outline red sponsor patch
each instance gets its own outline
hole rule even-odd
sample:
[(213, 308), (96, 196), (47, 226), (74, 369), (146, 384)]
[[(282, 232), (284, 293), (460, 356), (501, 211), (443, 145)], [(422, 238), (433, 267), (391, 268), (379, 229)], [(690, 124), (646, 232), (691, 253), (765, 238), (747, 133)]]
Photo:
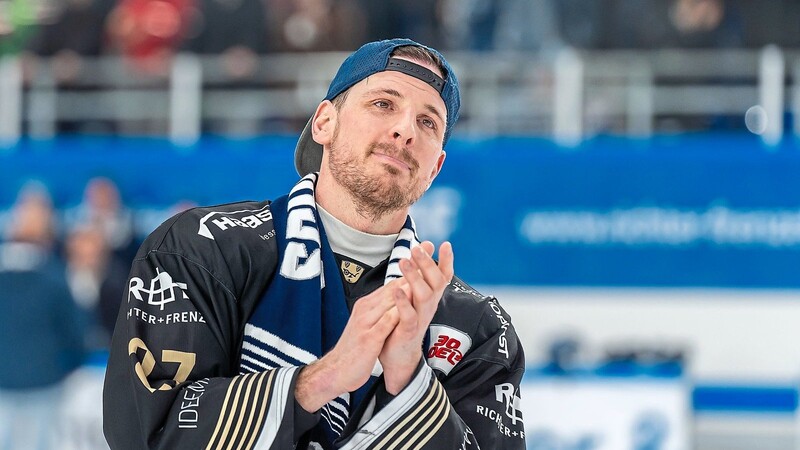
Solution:
[(447, 325), (441, 324), (431, 324), (429, 328), (430, 343), (426, 352), (427, 362), (431, 367), (438, 370), (447, 375), (468, 353), (472, 345), (472, 341), (471, 337), (462, 331)]
[(460, 350), (461, 346), (461, 341), (448, 335), (440, 334), (437, 339), (437, 340), (429, 350), (427, 355), (427, 359), (436, 358), (444, 359), (453, 366), (462, 359), (463, 355)]

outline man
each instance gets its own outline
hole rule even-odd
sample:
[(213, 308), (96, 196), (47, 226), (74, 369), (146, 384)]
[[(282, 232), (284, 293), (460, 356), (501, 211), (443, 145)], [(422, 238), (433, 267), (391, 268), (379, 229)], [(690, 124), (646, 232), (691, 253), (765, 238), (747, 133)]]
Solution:
[(7, 362), (0, 364), (0, 448), (29, 449), (57, 448), (54, 443), (59, 430), (58, 413), (63, 401), (65, 379), (82, 363), (84, 354), (83, 335), (86, 319), (70, 294), (63, 264), (53, 255), (54, 237), (54, 217), (49, 195), (37, 185), (29, 185), (22, 190), (14, 207), (8, 229), (8, 240), (0, 243), (0, 344)]
[(445, 159), (444, 147), (458, 115), (460, 101), (456, 77), (440, 53), (404, 38), (366, 44), (345, 60), (298, 142), (294, 162), (303, 178), (288, 195), (271, 202), (249, 202), (194, 209), (168, 220), (146, 240), (133, 263), (128, 293), (118, 319), (105, 384), (104, 429), (111, 448), (372, 449), (521, 449), (525, 447), (518, 388), (524, 369), (524, 354), (508, 317), (495, 299), (482, 296), (453, 275), (453, 252), (449, 242), (440, 246), (438, 264), (432, 259), (433, 243), (419, 243), (407, 210), (433, 182)]

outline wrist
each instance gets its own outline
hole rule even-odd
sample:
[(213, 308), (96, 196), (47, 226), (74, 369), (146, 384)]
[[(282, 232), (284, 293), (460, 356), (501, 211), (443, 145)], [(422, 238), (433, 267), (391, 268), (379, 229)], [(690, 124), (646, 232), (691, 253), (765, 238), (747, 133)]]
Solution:
[(340, 394), (334, 386), (334, 373), (326, 362), (322, 360), (318, 360), (301, 369), (295, 387), (295, 397), (299, 405), (308, 412), (313, 413), (317, 411)]
[(421, 350), (415, 358), (410, 358), (406, 363), (389, 367), (391, 368), (384, 367), (384, 383), (387, 392), (393, 396), (397, 395), (408, 385), (417, 369), (422, 356)]

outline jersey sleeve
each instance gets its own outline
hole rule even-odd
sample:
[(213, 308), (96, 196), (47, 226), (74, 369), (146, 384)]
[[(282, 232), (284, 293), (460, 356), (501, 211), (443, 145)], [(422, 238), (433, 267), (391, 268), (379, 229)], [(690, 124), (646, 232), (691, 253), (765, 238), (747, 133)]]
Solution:
[(382, 377), (373, 389), (373, 399), (358, 409), (340, 438), (338, 448), (344, 450), (364, 448), (413, 448), (429, 450), (456, 449), (492, 449), (525, 450), (524, 426), (521, 415), (519, 386), (524, 372), (524, 353), (508, 316), (494, 299), (486, 303), (484, 314), (475, 337), (481, 337), (479, 345), (464, 356), (448, 376), (435, 370), (425, 361), (421, 362), (411, 382), (399, 393), (382, 406), (374, 392), (382, 389)]
[(104, 433), (111, 449), (215, 449), (230, 448), (253, 449), (293, 449), (297, 437), (316, 424), (319, 416), (303, 411), (296, 403), (293, 390), (300, 367), (285, 367), (257, 373), (238, 374), (238, 357), (242, 324), (247, 311), (237, 293), (237, 277), (215, 259), (215, 242), (205, 242), (202, 238), (177, 240), (177, 245), (166, 245), (170, 238), (163, 230), (157, 230), (145, 243), (133, 263), (116, 325), (105, 379), (103, 399)]

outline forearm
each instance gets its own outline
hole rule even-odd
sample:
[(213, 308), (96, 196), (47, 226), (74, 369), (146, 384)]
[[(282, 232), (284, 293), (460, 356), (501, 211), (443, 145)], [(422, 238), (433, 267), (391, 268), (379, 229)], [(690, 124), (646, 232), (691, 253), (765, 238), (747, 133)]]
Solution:
[(342, 392), (338, 392), (333, 383), (334, 377), (336, 376), (335, 371), (326, 360), (318, 360), (302, 368), (299, 373), (295, 387), (295, 397), (299, 405), (306, 411), (312, 413), (316, 412), (331, 400), (342, 394)]
[(419, 363), (422, 359), (421, 349), (408, 363), (389, 367), (384, 366), (384, 380), (386, 392), (395, 396), (401, 392), (409, 383), (412, 379), (414, 374), (417, 370)]
[(110, 447), (114, 449), (139, 449), (198, 448), (235, 443), (251, 448), (255, 442), (265, 448), (290, 448), (302, 434), (316, 425), (319, 417), (297, 410), (292, 393), (297, 367), (274, 369), (264, 372), (241, 375), (230, 378), (218, 377), (204, 378), (171, 389), (151, 391), (143, 389), (137, 376), (126, 373), (127, 368), (121, 368), (114, 362), (110, 362), (109, 372), (104, 389), (104, 431)]

